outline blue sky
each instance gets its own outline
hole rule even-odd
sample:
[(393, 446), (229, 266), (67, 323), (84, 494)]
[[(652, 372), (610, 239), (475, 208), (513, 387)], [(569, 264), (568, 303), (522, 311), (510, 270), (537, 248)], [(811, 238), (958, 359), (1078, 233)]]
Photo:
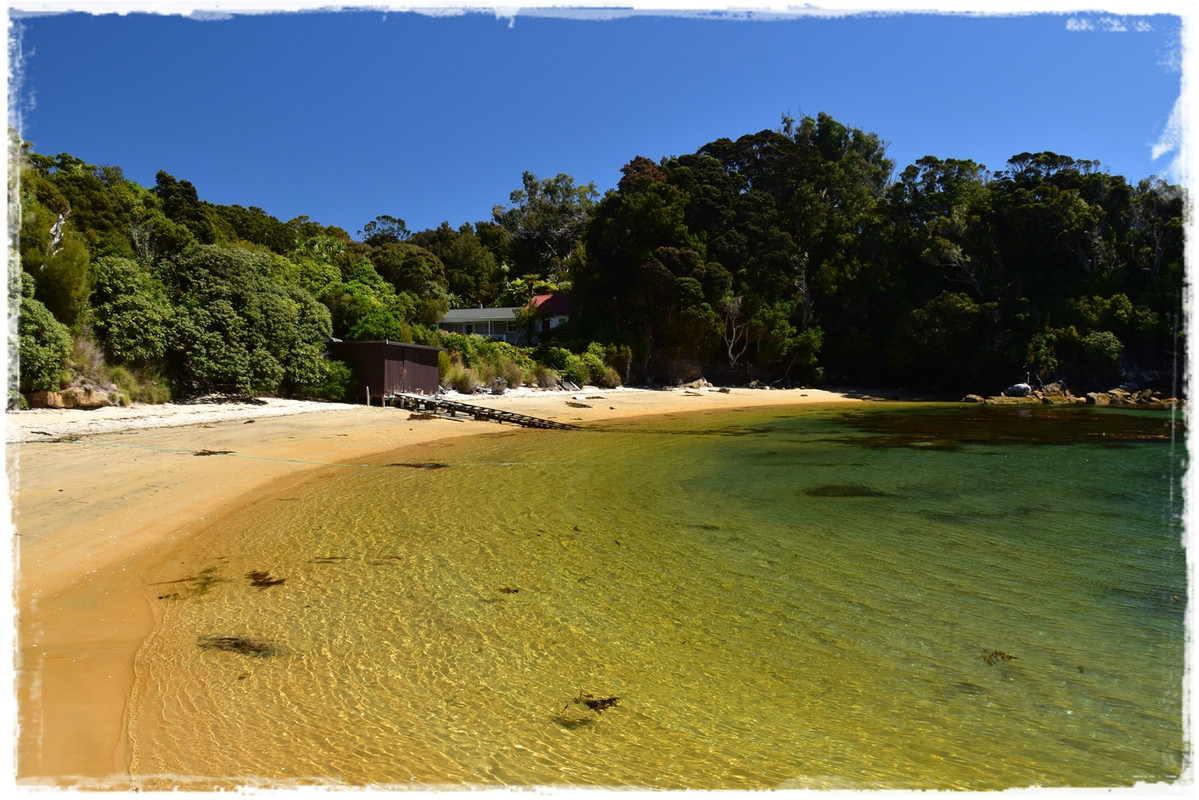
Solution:
[(284, 221), (303, 214), (356, 235), (376, 215), (400, 216), (411, 230), (490, 219), (493, 206), (507, 204), (525, 169), (543, 177), (564, 172), (603, 191), (616, 185), (622, 166), (638, 154), (657, 159), (694, 151), (709, 141), (777, 127), (781, 117), (829, 113), (840, 122), (880, 135), (898, 170), (925, 155), (972, 159), (999, 170), (1014, 153), (1047, 150), (1094, 161), (1134, 182), (1153, 175), (1182, 182), (1171, 166), (1177, 150), (1154, 154), (1177, 136), (1182, 54), (1179, 16), (1062, 13), (1023, 15), (880, 14), (830, 18), (758, 19), (645, 14), (609, 19), (479, 13), (438, 17), (376, 10), (238, 15), (216, 20), (141, 14), (16, 16), (20, 61), (13, 65), (21, 134), (42, 154), (66, 152), (96, 164), (117, 164), (131, 180), (151, 187), (158, 169), (194, 183), (202, 200), (259, 207)]

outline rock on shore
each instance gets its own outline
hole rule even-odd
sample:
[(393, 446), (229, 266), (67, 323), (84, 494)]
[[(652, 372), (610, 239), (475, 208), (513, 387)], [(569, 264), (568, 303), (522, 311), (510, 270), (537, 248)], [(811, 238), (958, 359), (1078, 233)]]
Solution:
[(1019, 396), (998, 395), (986, 397), (975, 394), (967, 394), (961, 402), (998, 405), (1020, 405), (1035, 404), (1112, 406), (1167, 410), (1180, 407), (1183, 403), (1177, 398), (1167, 396), (1156, 390), (1132, 390), (1124, 388), (1114, 388), (1104, 392), (1089, 392), (1080, 397), (1073, 394), (1060, 383), (1053, 383)]

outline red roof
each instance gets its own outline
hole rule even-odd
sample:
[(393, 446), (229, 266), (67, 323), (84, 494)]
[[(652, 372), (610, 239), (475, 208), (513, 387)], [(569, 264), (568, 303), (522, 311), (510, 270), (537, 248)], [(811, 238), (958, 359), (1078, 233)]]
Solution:
[(534, 295), (531, 300), (530, 305), (540, 312), (550, 316), (569, 316), (574, 306), (567, 295), (549, 294), (542, 295)]

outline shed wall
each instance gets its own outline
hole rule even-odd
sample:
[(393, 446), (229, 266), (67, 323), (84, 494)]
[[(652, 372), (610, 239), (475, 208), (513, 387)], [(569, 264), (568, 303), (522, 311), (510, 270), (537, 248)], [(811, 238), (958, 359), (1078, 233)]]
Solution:
[(439, 388), (438, 349), (392, 342), (332, 342), (328, 348), (333, 356), (347, 361), (353, 365), (357, 381), (354, 393), (356, 399), (365, 400), (368, 392), (371, 398), (400, 393), (436, 394)]

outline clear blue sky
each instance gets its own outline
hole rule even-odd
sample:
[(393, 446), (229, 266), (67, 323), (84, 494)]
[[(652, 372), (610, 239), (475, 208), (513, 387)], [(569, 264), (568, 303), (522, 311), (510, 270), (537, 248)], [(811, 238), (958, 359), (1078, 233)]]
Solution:
[(22, 63), (16, 65), (21, 133), (42, 154), (70, 153), (93, 163), (119, 165), (129, 178), (149, 188), (158, 169), (193, 183), (204, 201), (260, 207), (284, 221), (300, 215), (356, 233), (379, 214), (401, 217), (411, 230), (490, 219), (493, 206), (506, 203), (527, 169), (542, 177), (564, 172), (603, 191), (616, 186), (622, 166), (637, 155), (659, 158), (693, 152), (707, 142), (777, 127), (781, 117), (830, 113), (838, 122), (879, 134), (898, 170), (925, 155), (974, 159), (995, 171), (1016, 153), (1047, 150), (1094, 161), (1134, 182), (1153, 175), (1181, 182), (1170, 170), (1176, 151), (1154, 159), (1154, 145), (1167, 139), (1182, 78), (1179, 17), (1046, 14), (1018, 16), (889, 15), (763, 21), (649, 15), (607, 20), (517, 16), (514, 21), (483, 12), (447, 18), (378, 11), (238, 15), (221, 21), (147, 15), (18, 16)]

